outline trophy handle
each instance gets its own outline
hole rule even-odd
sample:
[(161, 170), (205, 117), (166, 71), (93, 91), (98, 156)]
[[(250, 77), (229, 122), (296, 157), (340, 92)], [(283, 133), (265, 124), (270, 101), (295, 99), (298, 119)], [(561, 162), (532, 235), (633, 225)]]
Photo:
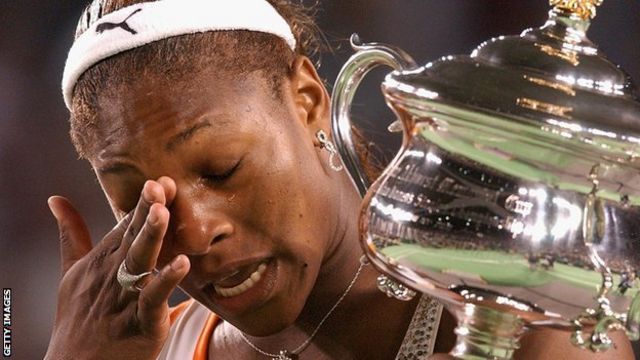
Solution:
[(343, 163), (360, 195), (364, 197), (371, 183), (360, 163), (352, 135), (351, 106), (355, 93), (364, 76), (371, 70), (380, 65), (386, 65), (397, 71), (412, 69), (418, 66), (410, 56), (400, 49), (387, 45), (375, 43), (362, 44), (357, 34), (353, 34), (350, 40), (352, 48), (357, 51), (345, 64), (339, 74), (335, 83), (331, 104), (333, 137)]

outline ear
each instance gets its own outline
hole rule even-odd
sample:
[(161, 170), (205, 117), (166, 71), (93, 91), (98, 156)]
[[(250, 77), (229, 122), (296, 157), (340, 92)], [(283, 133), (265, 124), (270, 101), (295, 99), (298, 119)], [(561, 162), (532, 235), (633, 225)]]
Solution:
[(308, 130), (310, 135), (314, 138), (317, 130), (322, 129), (328, 130), (328, 119), (330, 99), (326, 89), (314, 66), (308, 58), (304, 56), (299, 56), (293, 61), (290, 79), (290, 89), (292, 97), (294, 101), (296, 114), (298, 119)]

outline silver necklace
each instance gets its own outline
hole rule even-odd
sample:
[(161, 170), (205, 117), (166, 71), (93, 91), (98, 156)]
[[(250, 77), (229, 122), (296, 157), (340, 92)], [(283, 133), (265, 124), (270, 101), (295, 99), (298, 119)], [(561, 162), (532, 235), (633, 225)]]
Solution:
[(241, 338), (253, 349), (259, 353), (268, 357), (274, 360), (293, 360), (297, 359), (299, 354), (305, 350), (320, 329), (324, 323), (339, 305), (350, 291), (357, 280), (363, 268), (367, 263), (366, 258), (362, 257), (360, 261), (360, 265), (351, 282), (338, 300), (322, 319), (308, 338), (292, 351), (284, 350), (280, 350), (278, 354), (266, 352), (258, 347), (250, 341), (242, 331), (240, 331)]

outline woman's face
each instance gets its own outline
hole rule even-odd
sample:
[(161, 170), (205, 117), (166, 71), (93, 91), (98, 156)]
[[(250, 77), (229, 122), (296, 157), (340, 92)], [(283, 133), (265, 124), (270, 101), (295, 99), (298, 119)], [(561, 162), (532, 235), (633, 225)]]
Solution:
[(232, 76), (205, 71), (178, 82), (166, 81), (160, 76), (144, 75), (136, 82), (99, 96), (98, 130), (101, 139), (90, 159), (112, 208), (119, 216), (134, 209), (146, 180), (167, 176), (175, 181), (177, 189), (175, 198), (169, 206), (171, 220), (158, 263), (158, 268), (178, 254), (186, 254), (191, 262), (191, 270), (180, 286), (191, 296), (235, 325), (253, 335), (267, 335), (290, 325), (299, 314), (313, 286), (321, 264), (332, 244), (339, 214), (329, 205), (334, 201), (325, 168), (313, 140), (313, 134), (320, 128), (319, 119), (326, 118), (326, 93), (311, 89), (304, 82), (319, 81), (307, 64), (297, 68), (296, 74), (286, 81), (283, 99), (276, 98), (271, 87), (260, 75)]

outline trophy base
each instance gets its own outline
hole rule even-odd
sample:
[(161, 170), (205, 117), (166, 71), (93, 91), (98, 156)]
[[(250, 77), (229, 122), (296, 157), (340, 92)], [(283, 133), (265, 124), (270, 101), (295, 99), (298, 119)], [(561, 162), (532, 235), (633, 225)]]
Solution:
[(486, 359), (505, 360), (511, 359), (514, 353), (519, 347), (519, 339), (524, 332), (524, 321), (518, 316), (511, 313), (498, 311), (491, 308), (475, 304), (467, 303), (456, 313), (458, 320), (458, 325), (454, 332), (458, 335), (457, 342), (450, 355), (457, 359), (466, 360), (482, 360)]

